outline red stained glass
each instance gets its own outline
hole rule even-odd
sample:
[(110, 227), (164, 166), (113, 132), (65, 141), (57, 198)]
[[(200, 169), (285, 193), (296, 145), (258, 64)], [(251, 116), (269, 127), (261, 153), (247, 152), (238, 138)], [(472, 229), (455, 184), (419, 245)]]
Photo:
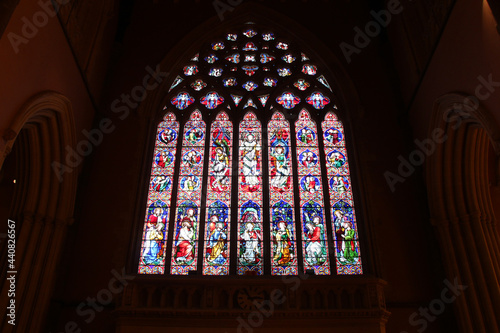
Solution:
[(297, 274), (297, 267), (296, 236), (294, 218), (293, 175), (290, 130), (289, 124), (282, 113), (275, 112), (271, 120), (268, 125), (268, 146), (269, 166), (270, 202), (271, 238), (273, 242), (271, 257), (271, 273), (274, 275), (293, 275)]
[(246, 274), (247, 271), (253, 271), (259, 275), (263, 274), (263, 259), (262, 255), (263, 243), (262, 206), (262, 134), (261, 125), (254, 113), (248, 111), (245, 115), (239, 126), (240, 137), (239, 142), (238, 195), (238, 255), (237, 270), (238, 274)]
[(230, 210), (231, 204), (231, 172), (232, 150), (232, 125), (227, 114), (222, 111), (217, 116), (211, 126), (210, 139), (210, 145), (209, 168), (208, 172), (209, 180), (207, 183), (206, 218), (203, 263), (203, 275), (229, 275)]
[(181, 156), (182, 156), (180, 168), (175, 222), (174, 237), (174, 242), (172, 251), (171, 270), (171, 274), (178, 275), (187, 275), (189, 271), (193, 271), (197, 269), (197, 264), (199, 221), (201, 205), (201, 188), (200, 184), (203, 177), (203, 162), (206, 126), (199, 111), (194, 111), (189, 120), (184, 127)]
[(308, 112), (304, 109), (299, 114), (299, 118), (295, 123), (297, 150), (299, 164), (298, 173), (299, 184), (302, 236), (303, 241), (302, 250), (305, 270), (312, 269), (316, 275), (330, 275), (330, 268), (326, 230), (323, 193), (321, 179), (321, 170), (318, 162), (319, 150), (316, 124), (312, 121)]
[(173, 113), (167, 113), (162, 122), (158, 125), (157, 132), (155, 150), (153, 154), (153, 159), (145, 220), (143, 232), (138, 272), (140, 274), (163, 274), (165, 269), (165, 260), (166, 238), (168, 234), (168, 219), (170, 212), (172, 188), (171, 184), (173, 179), (177, 141), (179, 130), (179, 125)]
[(348, 164), (347, 153), (345, 149), (344, 132), (343, 124), (334, 113), (329, 112), (322, 123), (323, 135), (323, 139), (325, 150), (328, 181), (329, 186), (331, 213), (333, 223), (332, 228), (334, 233), (335, 253), (335, 257), (337, 269), (337, 274), (344, 275), (355, 275), (363, 273), (357, 226), (352, 191), (350, 184), (350, 174)]

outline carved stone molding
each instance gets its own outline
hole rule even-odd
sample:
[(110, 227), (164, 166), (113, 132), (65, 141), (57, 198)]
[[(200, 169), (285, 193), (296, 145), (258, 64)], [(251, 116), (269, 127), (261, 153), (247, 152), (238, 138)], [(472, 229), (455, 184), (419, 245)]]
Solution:
[(143, 322), (158, 328), (178, 325), (198, 327), (202, 325), (208, 325), (211, 318), (221, 318), (221, 325), (238, 325), (237, 318), (246, 318), (253, 313), (268, 311), (272, 312), (266, 319), (271, 326), (274, 321), (286, 319), (292, 321), (297, 320), (305, 323), (312, 321), (328, 322), (329, 327), (335, 328), (337, 323), (341, 328), (343, 322), (355, 320), (362, 327), (384, 327), (390, 314), (386, 309), (384, 291), (385, 282), (377, 278), (363, 277), (341, 277), (333, 278), (311, 277), (304, 279), (297, 277), (256, 277), (252, 278), (232, 277), (161, 277), (155, 278), (139, 276), (126, 287), (114, 313), (119, 327), (123, 328)]

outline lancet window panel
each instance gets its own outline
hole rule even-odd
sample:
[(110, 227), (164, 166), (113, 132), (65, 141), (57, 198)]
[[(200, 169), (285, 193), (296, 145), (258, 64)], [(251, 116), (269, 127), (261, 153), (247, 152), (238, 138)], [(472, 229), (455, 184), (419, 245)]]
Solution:
[(185, 125), (182, 139), (181, 164), (178, 176), (179, 177), (176, 208), (174, 236), (171, 259), (171, 274), (180, 275), (187, 275), (189, 272), (197, 269), (197, 262), (198, 258), (200, 218), (201, 208), (201, 191), (203, 176), (203, 165), (206, 127), (205, 123), (202, 119), (202, 114), (197, 110), (191, 114), (190, 120)]
[(239, 151), (238, 174), (238, 256), (237, 273), (241, 275), (248, 271), (252, 271), (259, 275), (263, 274), (263, 231), (262, 208), (263, 201), (262, 174), (262, 132), (261, 125), (254, 113), (248, 111), (245, 115), (239, 126)]

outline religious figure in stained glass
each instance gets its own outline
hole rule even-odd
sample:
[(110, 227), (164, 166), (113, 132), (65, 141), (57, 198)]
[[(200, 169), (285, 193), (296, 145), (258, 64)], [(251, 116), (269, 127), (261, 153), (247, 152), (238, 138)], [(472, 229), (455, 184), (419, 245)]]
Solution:
[(231, 139), (231, 132), (225, 127), (221, 126), (213, 129), (211, 137), (212, 137), (212, 153), (211, 157), (210, 182), (211, 189), (215, 191), (224, 191), (228, 190), (230, 173), (229, 162)]
[(241, 158), (243, 159), (242, 168), (242, 172), (243, 176), (242, 180), (245, 185), (247, 190), (250, 191), (255, 190), (256, 185), (260, 183), (260, 166), (258, 162), (258, 156), (260, 153), (260, 146), (257, 146), (257, 139), (255, 133), (243, 133), (242, 143), (240, 146)]
[(208, 263), (215, 265), (224, 265), (228, 259), (227, 244), (228, 235), (227, 237), (228, 210), (227, 206), (223, 203), (219, 201), (212, 205), (212, 206), (209, 210), (210, 220), (207, 231), (208, 238), (208, 242), (206, 250), (206, 259)]
[(144, 238), (145, 240), (143, 248), (141, 257), (143, 258), (143, 262), (147, 265), (154, 265), (159, 263), (163, 257), (164, 247), (164, 229), (166, 221), (166, 216), (165, 212), (163, 208), (153, 206), (153, 212), (149, 217), (147, 223), (147, 230)]
[(324, 226), (320, 215), (311, 214), (311, 213), (306, 211), (302, 214), (304, 214), (305, 227), (307, 230), (306, 234), (307, 238), (305, 249), (306, 255), (305, 259), (308, 264), (313, 265), (321, 265), (327, 260), (326, 245)]
[(242, 233), (241, 237), (245, 242), (245, 250), (242, 255), (242, 259), (248, 264), (254, 264), (258, 261), (260, 256), (258, 244), (262, 238), (259, 226), (252, 222), (254, 220), (254, 216), (248, 211), (242, 220), (245, 227)]
[(287, 266), (295, 264), (295, 248), (294, 250), (295, 241), (293, 223), (294, 225), (293, 216), (293, 208), (288, 204), (282, 200), (273, 206), (272, 213), (273, 257), (272, 256), (273, 265), (280, 266)]
[[(272, 187), (280, 191), (287, 191), (290, 187), (290, 173), (289, 168), (290, 160), (289, 151), (288, 147), (280, 145), (279, 139), (275, 139), (277, 140), (272, 141), (271, 156), (271, 168), (270, 172), (271, 176), (271, 180), (270, 182)], [(274, 137), (277, 137), (283, 134), (279, 134)]]
[(180, 223), (181, 227), (178, 231), (176, 239), (176, 252), (174, 258), (177, 263), (182, 263), (191, 264), (194, 259), (194, 241), (195, 229), (197, 226), (197, 221), (195, 215), (195, 209), (187, 205), (186, 207), (182, 207), (178, 209), (186, 208), (185, 214), (182, 218)]
[(211, 125), (210, 144), (209, 181), (207, 185), (206, 204), (207, 207), (206, 214), (208, 220), (205, 225), (205, 238), (203, 268), (203, 274), (210, 275), (222, 275), (229, 274), (229, 250), (228, 243), (230, 239), (230, 230), (231, 182), (231, 172), (230, 168), (232, 148), (232, 125), (226, 112), (220, 111)]

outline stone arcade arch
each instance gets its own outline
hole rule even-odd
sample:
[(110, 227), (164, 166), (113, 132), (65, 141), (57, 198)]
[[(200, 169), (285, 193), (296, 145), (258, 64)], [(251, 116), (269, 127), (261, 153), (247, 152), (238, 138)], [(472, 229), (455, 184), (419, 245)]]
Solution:
[[(76, 142), (75, 129), (71, 104), (65, 96), (53, 91), (45, 91), (30, 98), (19, 111), (3, 139), (5, 144), (2, 148), (0, 166), (8, 155), (14, 148), (18, 157), (16, 161), (18, 173), (16, 187), (13, 198), (10, 217), (15, 221), (16, 241), (15, 265), (16, 277), (16, 326), (8, 325), (9, 316), (2, 317), (0, 329), (3, 333), (15, 330), (19, 332), (41, 331), (45, 313), (39, 309), (47, 310), (56, 276), (56, 268), (64, 242), (67, 226), (72, 223), (77, 181), (77, 171), (64, 173), (62, 177), (54, 173), (52, 162), (64, 163), (65, 147), (74, 147)], [(10, 298), (7, 294), (10, 287), (5, 270), (2, 274), (1, 305), (4, 310)], [(7, 267), (7, 250), (1, 254), (2, 267)]]
[(451, 283), (465, 285), (464, 297), (457, 297), (454, 305), (462, 332), (492, 332), (500, 330), (500, 322), (494, 309), (500, 309), (500, 296), (498, 289), (500, 278), (500, 241), (490, 194), (488, 175), (488, 156), (492, 145), (495, 156), (495, 177), (499, 178), (500, 138), (500, 131), (487, 111), (474, 99), (461, 94), (454, 93), (442, 96), (435, 102), (433, 119), (430, 124), (429, 135), (438, 128), (443, 134), (443, 143), (434, 143), (434, 148), (427, 161), (426, 168), (427, 189), (432, 223), (436, 230), (447, 278)]

